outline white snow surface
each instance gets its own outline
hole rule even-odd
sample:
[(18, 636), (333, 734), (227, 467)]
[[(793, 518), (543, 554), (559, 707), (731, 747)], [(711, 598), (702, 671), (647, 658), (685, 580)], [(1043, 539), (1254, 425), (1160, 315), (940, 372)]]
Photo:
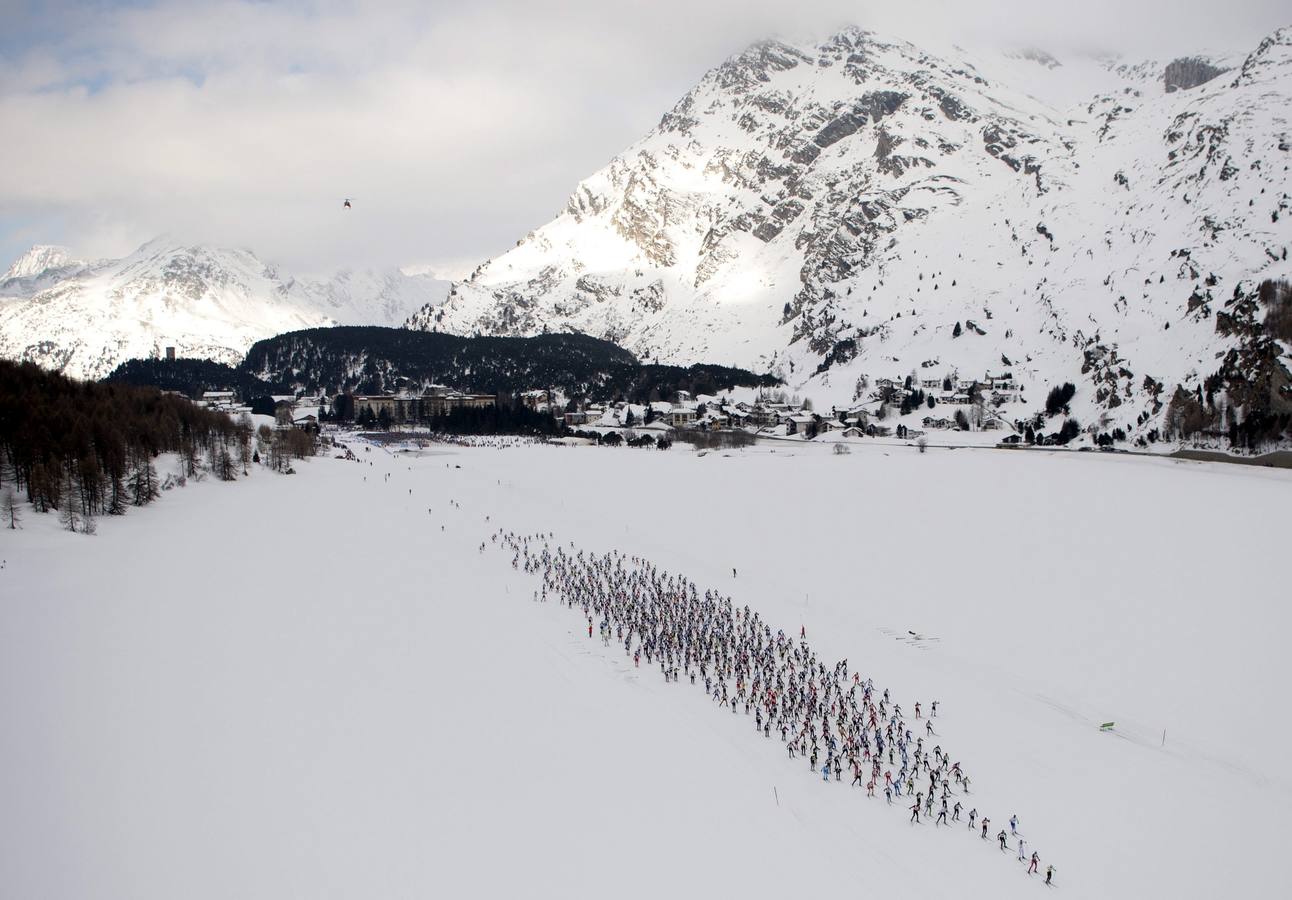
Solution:
[(548, 532), (587, 551), (623, 550), (722, 591), (787, 632), (802, 627), (825, 661), (843, 657), (906, 707), (939, 699), (938, 739), (974, 778), (967, 804), (990, 816), (992, 835), (1013, 815), (1065, 897), (1277, 897), (1291, 783), (1282, 753), (1292, 729), (1280, 698), (1292, 675), (1284, 646), (1292, 615), (1283, 599), (1281, 515), (1292, 501), (1292, 477), (1284, 471), (1089, 454), (860, 446), (839, 457), (826, 447), (777, 445), (728, 454), (544, 447), (393, 452), (354, 443), (362, 464), (318, 457), (289, 477), (259, 472), (238, 484), (194, 483), (120, 519), (101, 519), (95, 538), (59, 532), (55, 517), (28, 512), (22, 531), (0, 534), (0, 896), (53, 898), (516, 897), (1038, 896), (1046, 890), (1014, 857), (965, 829), (908, 824), (905, 807), (820, 778), (704, 695), (587, 638), (580, 614), (530, 599), (538, 583), (485, 541), (494, 528)]
[(187, 244), (166, 236), (149, 242), (125, 258), (88, 263), (72, 261), (61, 248), (35, 247), (17, 261), (0, 280), (0, 357), (33, 361), (73, 377), (99, 379), (129, 358), (158, 358), (172, 345), (180, 357), (195, 357), (236, 364), (255, 341), (293, 330), (330, 325), (399, 325), (413, 309), (442, 301), (448, 284), (427, 275), (406, 275), (399, 271), (343, 271), (320, 281), (287, 275), (249, 251)]

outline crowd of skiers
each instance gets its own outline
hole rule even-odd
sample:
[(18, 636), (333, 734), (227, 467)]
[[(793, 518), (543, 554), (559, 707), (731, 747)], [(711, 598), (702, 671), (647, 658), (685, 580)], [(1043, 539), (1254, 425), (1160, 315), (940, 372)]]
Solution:
[[(599, 555), (558, 545), (550, 533), (523, 536), (499, 529), (490, 540), (512, 554), (512, 566), (542, 578), (534, 601), (556, 600), (584, 616), (588, 638), (621, 648), (635, 666), (657, 667), (666, 681), (700, 685), (720, 710), (747, 716), (763, 739), (780, 739), (790, 760), (802, 760), (825, 781), (841, 782), (848, 773), (850, 786), (863, 788), (869, 798), (881, 792), (888, 804), (908, 804), (912, 823), (933, 821), (935, 828), (965, 822), (986, 841), (991, 821), (969, 803), (971, 777), (941, 744), (932, 720), (938, 716), (938, 703), (914, 703), (909, 715), (886, 688), (880, 691), (845, 659), (828, 666), (810, 647), (803, 627), (797, 637), (774, 629), (747, 606), (740, 607), (711, 589), (701, 594), (693, 581), (664, 572), (643, 558), (615, 552)], [(1003, 827), (995, 836), (1002, 852), (1013, 839), (1029, 875), (1038, 874), (1039, 854), (1029, 853), (1011, 815), (1008, 835)], [(1046, 866), (1044, 880), (1050, 885), (1056, 869)]]

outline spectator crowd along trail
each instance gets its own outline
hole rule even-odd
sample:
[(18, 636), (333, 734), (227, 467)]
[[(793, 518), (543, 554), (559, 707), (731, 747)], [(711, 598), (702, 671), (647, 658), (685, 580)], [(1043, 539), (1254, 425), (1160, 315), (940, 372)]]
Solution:
[[(645, 559), (615, 551), (601, 556), (557, 544), (553, 533), (522, 535), (500, 529), (490, 539), (497, 548), (512, 554), (512, 567), (542, 578), (533, 600), (546, 603), (550, 597), (585, 617), (587, 638), (623, 648), (635, 667), (657, 667), (666, 682), (698, 684), (719, 710), (751, 717), (756, 733), (769, 740), (775, 735), (785, 745), (787, 758), (804, 764), (824, 781), (840, 783), (849, 775), (849, 786), (864, 789), (868, 799), (882, 792), (887, 806), (897, 803), (910, 812), (909, 823), (951, 827), (955, 822), (1004, 851), (1017, 850), (1017, 859), (1039, 876), (1040, 856), (1019, 833), (1017, 815), (993, 834), (990, 819), (972, 804), (970, 774), (943, 746), (935, 724), (939, 702), (913, 703), (911, 718), (885, 687), (882, 691), (846, 659), (828, 666), (813, 650), (802, 627), (797, 638), (764, 622), (758, 613), (711, 589), (701, 595), (694, 581), (661, 570)], [(1043, 883), (1052, 884), (1056, 868), (1046, 865)]]

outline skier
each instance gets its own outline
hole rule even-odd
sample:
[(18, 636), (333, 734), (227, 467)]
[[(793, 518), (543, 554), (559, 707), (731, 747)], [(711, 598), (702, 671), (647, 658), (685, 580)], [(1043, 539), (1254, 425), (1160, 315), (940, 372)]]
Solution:
[(1017, 830), (1018, 819), (1016, 815), (1012, 815), (1009, 820), (1010, 830), (1012, 835), (1017, 834)]
[(977, 814), (976, 807), (970, 810), (969, 817), (969, 822), (968, 827), (971, 831), (974, 827)]
[(1052, 878), (1055, 870), (1052, 864), (1047, 866), (1045, 880), (1044, 882), (1047, 886), (1052, 884)]
[(1006, 844), (1007, 836), (1005, 830), (1001, 829), (997, 836), (1001, 852), (1006, 851)]
[[(959, 821), (962, 807), (960, 802), (958, 800), (953, 808), (953, 812), (952, 821)], [(945, 804), (945, 798), (944, 800), (944, 806)]]
[(1031, 855), (1029, 868), (1028, 869), (1027, 874), (1034, 874), (1038, 871), (1039, 857), (1035, 850)]
[(734, 566), (732, 570), (733, 574), (733, 578), (737, 577), (737, 571), (735, 567)]
[(824, 781), (828, 782), (831, 769), (831, 765), (828, 761), (821, 769), (823, 780)]
[(1021, 837), (1018, 842), (1018, 860), (1021, 862), (1026, 859), (1024, 848), (1024, 841)]
[(912, 822), (919, 823), (919, 815), (920, 803), (918, 801), (910, 807), (911, 813), (912, 813), (910, 821)]
[(989, 818), (985, 817), (981, 820), (981, 838), (985, 840), (987, 836), (989, 823)]

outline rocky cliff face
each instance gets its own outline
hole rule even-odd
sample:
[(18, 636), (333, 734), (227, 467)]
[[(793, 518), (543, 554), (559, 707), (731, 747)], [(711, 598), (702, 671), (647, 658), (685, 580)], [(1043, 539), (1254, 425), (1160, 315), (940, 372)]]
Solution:
[(85, 263), (71, 260), (61, 248), (37, 247), (22, 256), (0, 280), (0, 356), (31, 361), (76, 377), (100, 378), (126, 359), (157, 357), (172, 345), (179, 355), (236, 364), (254, 341), (290, 330), (332, 324), (399, 324), (413, 309), (443, 299), (444, 285), (427, 276), (406, 277), (400, 273), (344, 272), (327, 281), (300, 280), (285, 274), (248, 251), (194, 246), (159, 238), (122, 259)]
[(1244, 58), (1234, 78), (1207, 78), (1210, 62), (1137, 66), (1057, 59), (1041, 52), (976, 57), (954, 48), (938, 54), (854, 28), (815, 45), (759, 44), (713, 69), (645, 138), (577, 187), (561, 215), (451, 288), (447, 303), (411, 316), (408, 327), (464, 333), (522, 334), (571, 329), (621, 342), (644, 360), (707, 360), (773, 370), (821, 401), (848, 402), (876, 377), (980, 377), (1009, 368), (1023, 387), (1020, 415), (1042, 404), (1046, 385), (1071, 380), (1079, 386), (1074, 412), (1132, 430), (1149, 431), (1162, 415), (1155, 385), (1191, 384), (1204, 377), (1232, 343), (1210, 320), (1213, 298), (1287, 272), (1289, 129), (1285, 113), (1292, 91), (1292, 28), (1277, 32)]

